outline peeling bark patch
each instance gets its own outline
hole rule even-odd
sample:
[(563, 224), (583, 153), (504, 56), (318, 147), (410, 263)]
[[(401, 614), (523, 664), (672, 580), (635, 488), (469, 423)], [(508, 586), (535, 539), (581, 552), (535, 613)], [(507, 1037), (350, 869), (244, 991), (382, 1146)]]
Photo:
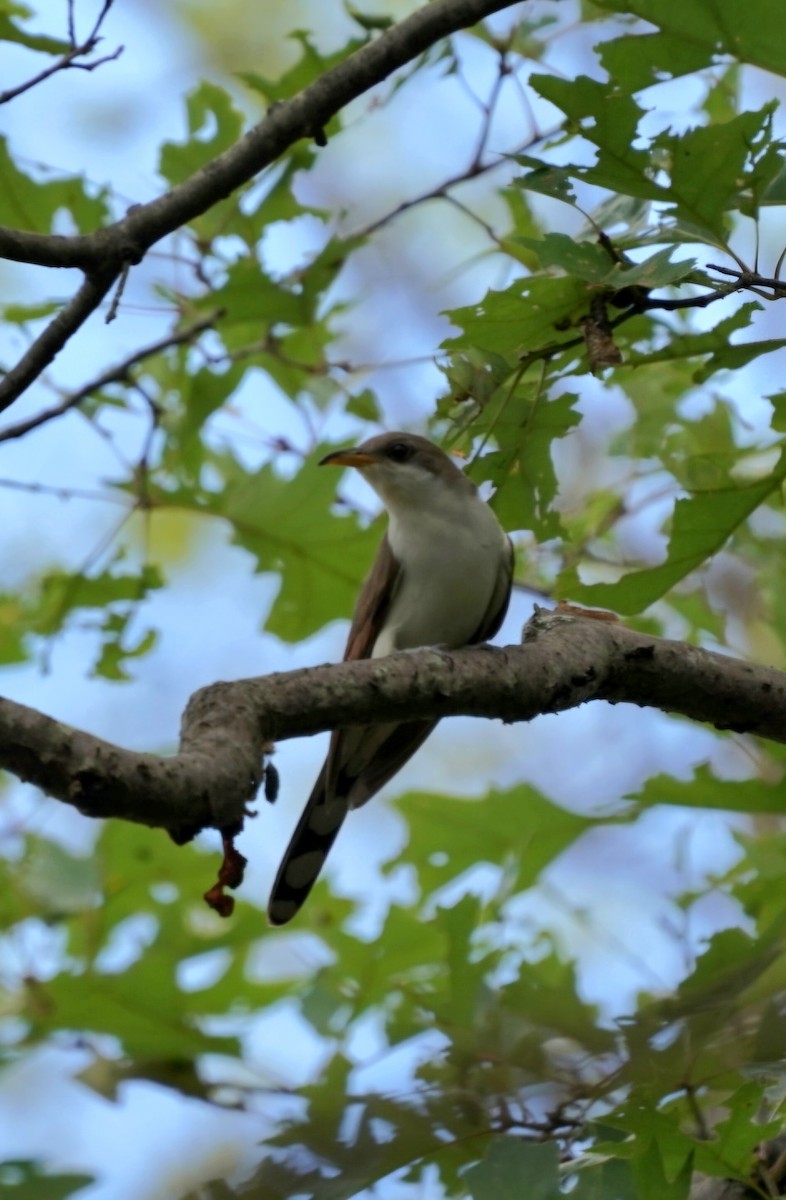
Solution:
[(645, 646), (639, 646), (625, 652), (624, 657), (626, 661), (647, 660), (652, 660), (655, 656), (655, 647), (653, 643)]
[(597, 673), (594, 667), (590, 666), (584, 673), (575, 675), (571, 677), (571, 684), (575, 687), (583, 687), (597, 679)]

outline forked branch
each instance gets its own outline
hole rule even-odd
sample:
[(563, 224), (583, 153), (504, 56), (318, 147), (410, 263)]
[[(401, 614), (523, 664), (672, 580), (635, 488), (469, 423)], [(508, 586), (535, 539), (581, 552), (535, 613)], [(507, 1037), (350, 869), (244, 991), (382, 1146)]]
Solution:
[(632, 631), (618, 622), (540, 611), (527, 624), (521, 646), (468, 648), (448, 653), (430, 648), (384, 658), (328, 665), (206, 687), (193, 695), (184, 713), (179, 752), (169, 758), (127, 751), (8, 700), (0, 700), (0, 766), (93, 817), (117, 817), (186, 834), (208, 826), (223, 828), (240, 823), (261, 782), (264, 757), (273, 742), (355, 724), (466, 715), (517, 723), (599, 699), (648, 706), (728, 729), (786, 742), (786, 673), (685, 644)]

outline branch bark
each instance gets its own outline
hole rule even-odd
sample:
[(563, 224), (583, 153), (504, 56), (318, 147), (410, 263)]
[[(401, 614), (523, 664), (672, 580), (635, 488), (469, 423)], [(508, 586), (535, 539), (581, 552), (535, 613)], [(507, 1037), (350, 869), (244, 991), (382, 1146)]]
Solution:
[(0, 413), (6, 409), (25, 392), (27, 388), (53, 360), (70, 338), (98, 307), (111, 288), (120, 273), (110, 261), (108, 265), (85, 277), (79, 289), (33, 342), (15, 365), (5, 373), (0, 383)]
[(562, 712), (594, 699), (649, 706), (727, 729), (786, 742), (786, 673), (681, 643), (635, 632), (619, 623), (539, 610), (525, 628), (522, 646), (466, 648), (448, 653), (430, 648), (380, 659), (341, 663), (210, 686), (195, 693), (184, 711), (179, 752), (169, 758), (125, 750), (8, 700), (0, 699), (0, 766), (92, 817), (116, 817), (170, 830), (180, 840), (207, 826), (222, 828), (240, 823), (260, 784), (264, 758), (272, 742), (351, 725), (461, 715), (500, 719), (507, 723), (530, 720), (540, 714)]
[(445, 37), (478, 22), (493, 13), (511, 6), (511, 0), (433, 0), (365, 45), (291, 99), (272, 106), (264, 118), (231, 147), (167, 193), (146, 204), (133, 206), (123, 219), (91, 234), (68, 237), (43, 235), (0, 226), (0, 257), (48, 267), (80, 267), (87, 277), (80, 290), (34, 342), (17, 365), (0, 382), (0, 412), (14, 402), (49, 363), (97, 306), (129, 264), (139, 263), (152, 245), (202, 214), (272, 163), (299, 138), (316, 136), (339, 110)]

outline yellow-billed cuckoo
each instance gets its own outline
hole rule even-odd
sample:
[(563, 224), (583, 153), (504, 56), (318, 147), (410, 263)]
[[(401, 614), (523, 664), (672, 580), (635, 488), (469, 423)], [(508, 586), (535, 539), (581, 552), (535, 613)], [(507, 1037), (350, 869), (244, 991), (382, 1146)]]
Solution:
[[(385, 656), (396, 651), (435, 645), (453, 648), (483, 642), (497, 633), (507, 610), (512, 577), (512, 546), (490, 507), (481, 499), (474, 484), (441, 449), (420, 436), (392, 432), (369, 439), (360, 446), (327, 454), (320, 464), (355, 467), (381, 498), (388, 512), (389, 524), (370, 574), (360, 593), (343, 660)], [(328, 754), (278, 871), (269, 903), (268, 916), (273, 925), (283, 925), (296, 914), (315, 882), (348, 811), (366, 803), (414, 754), (438, 722), (422, 720), (337, 730), (332, 734)]]

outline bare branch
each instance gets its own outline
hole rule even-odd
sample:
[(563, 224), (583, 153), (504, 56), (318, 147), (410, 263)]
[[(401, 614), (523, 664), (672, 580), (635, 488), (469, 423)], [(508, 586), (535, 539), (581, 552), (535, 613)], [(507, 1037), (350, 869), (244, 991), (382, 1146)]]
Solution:
[(112, 0), (105, 0), (91, 32), (82, 44), (75, 44), (73, 24), (73, 10), (69, 7), (69, 36), (73, 47), (69, 51), (29, 80), (12, 88), (0, 92), (0, 105), (7, 103), (59, 72), (71, 68), (78, 68), (90, 72), (106, 62), (116, 60), (124, 50), (123, 45), (119, 46), (111, 53), (89, 62), (77, 61), (90, 54), (101, 40), (99, 30), (111, 6)]
[(707, 264), (707, 269), (713, 270), (725, 275), (733, 277), (736, 281), (734, 288), (740, 290), (762, 288), (772, 290), (777, 295), (786, 294), (786, 281), (777, 277), (769, 277), (761, 275), (757, 272), (745, 269), (734, 269), (714, 264)]
[(0, 257), (12, 261), (54, 268), (70, 268), (91, 269), (99, 263), (100, 253), (95, 245), (96, 234), (66, 236), (40, 233), (0, 226)]
[(78, 291), (28, 348), (16, 365), (5, 374), (0, 382), (0, 413), (9, 407), (53, 360), (72, 335), (97, 308), (110, 289), (118, 273), (111, 264), (109, 268), (86, 277)]
[[(265, 117), (238, 142), (177, 186), (148, 204), (133, 206), (123, 219), (92, 234), (72, 238), (31, 233), (0, 226), (0, 257), (51, 267), (78, 266), (89, 276), (81, 289), (0, 383), (0, 412), (13, 402), (49, 363), (105, 295), (129, 264), (139, 263), (152, 245), (203, 213), (267, 167), (301, 137), (312, 137), (315, 130), (323, 129), (336, 112), (445, 37), (511, 5), (511, 0), (435, 0), (368, 42), (291, 99), (272, 106)], [(95, 304), (87, 304), (87, 296), (100, 285), (101, 291)]]
[(109, 258), (138, 262), (150, 246), (202, 213), (260, 172), (301, 137), (310, 137), (314, 129), (324, 127), (339, 110), (443, 38), (512, 5), (510, 0), (434, 0), (364, 45), (295, 96), (272, 106), (263, 120), (249, 130), (242, 139), (169, 192), (144, 205), (136, 205), (124, 219), (93, 234), (68, 237), (33, 234), (0, 226), (0, 256), (48, 266), (79, 266), (87, 271)]
[(212, 686), (195, 693), (184, 712), (179, 753), (169, 758), (127, 751), (8, 700), (0, 700), (0, 766), (91, 816), (120, 818), (167, 829), (184, 837), (205, 826), (226, 827), (242, 821), (245, 807), (257, 792), (270, 742), (356, 724), (467, 715), (518, 723), (544, 713), (558, 713), (595, 699), (654, 707), (717, 726), (786, 742), (786, 674), (681, 643), (635, 632), (617, 622), (539, 611), (527, 625), (523, 645), (496, 649), (480, 646), (451, 652), (429, 649), (377, 659), (341, 663)]
[(59, 403), (25, 420), (0, 430), (0, 443), (16, 439), (72, 410), (88, 397), (109, 384), (126, 381), (133, 367), (168, 348), (193, 341), (203, 332), (214, 325), (223, 314), (223, 310), (217, 310), (204, 318), (135, 352), (84, 385), (77, 391), (68, 395)]

